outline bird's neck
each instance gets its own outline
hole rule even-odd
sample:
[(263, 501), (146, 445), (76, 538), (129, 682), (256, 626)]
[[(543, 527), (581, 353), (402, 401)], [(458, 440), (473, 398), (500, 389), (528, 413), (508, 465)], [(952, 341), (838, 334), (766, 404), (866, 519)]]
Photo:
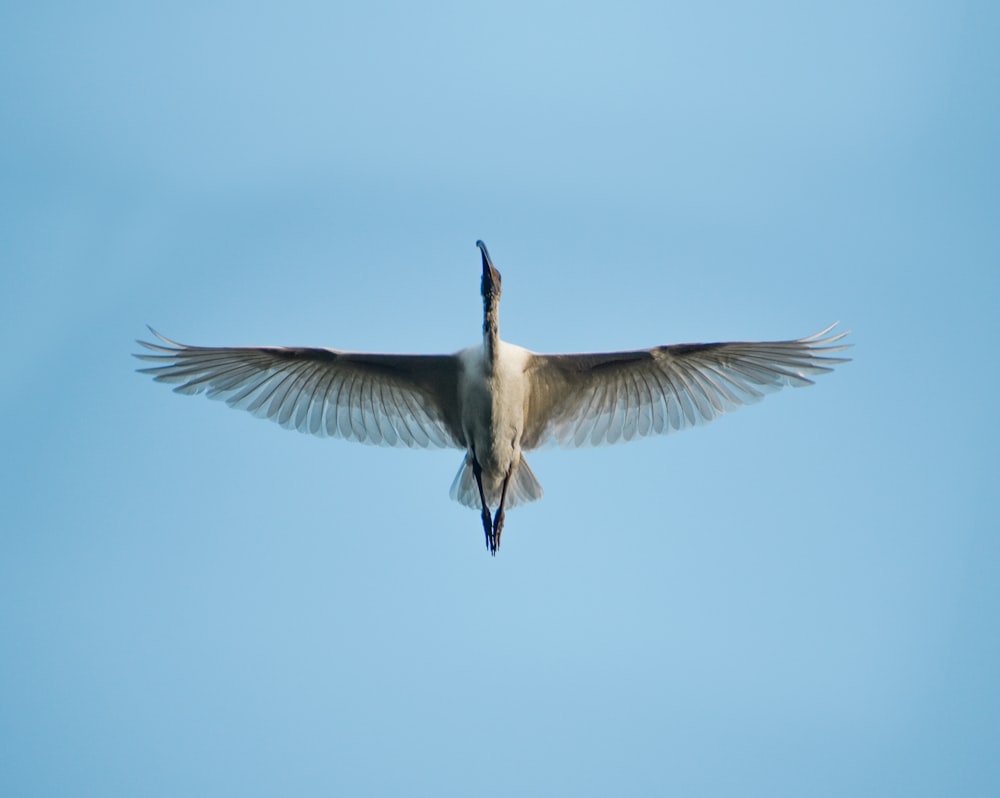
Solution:
[(495, 363), (499, 340), (499, 310), (497, 297), (485, 300), (484, 309), (483, 340), (487, 363), (491, 366)]

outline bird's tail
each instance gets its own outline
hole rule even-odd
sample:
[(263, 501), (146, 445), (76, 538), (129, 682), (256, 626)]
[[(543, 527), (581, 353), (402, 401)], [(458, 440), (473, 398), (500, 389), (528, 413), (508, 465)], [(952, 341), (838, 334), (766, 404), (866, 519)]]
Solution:
[[(506, 508), (513, 508), (542, 498), (543, 491), (541, 486), (522, 454), (508, 486), (506, 501)], [(462, 504), (473, 509), (481, 510), (479, 491), (473, 471), (471, 455), (467, 454), (450, 488), (450, 497)], [(487, 491), (486, 499), (492, 507), (499, 503), (499, 495), (491, 496)]]

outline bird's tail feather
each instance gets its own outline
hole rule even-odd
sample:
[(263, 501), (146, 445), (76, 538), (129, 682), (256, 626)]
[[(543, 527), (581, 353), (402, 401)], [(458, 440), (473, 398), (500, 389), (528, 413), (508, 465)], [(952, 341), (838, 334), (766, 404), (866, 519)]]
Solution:
[[(522, 455), (515, 469), (507, 490), (506, 507), (512, 508), (540, 499), (543, 494), (542, 487)], [(462, 504), (476, 510), (481, 509), (479, 492), (473, 471), (471, 455), (467, 455), (450, 488), (450, 497)], [(499, 494), (493, 497), (488, 490), (485, 497), (492, 508), (499, 503)]]

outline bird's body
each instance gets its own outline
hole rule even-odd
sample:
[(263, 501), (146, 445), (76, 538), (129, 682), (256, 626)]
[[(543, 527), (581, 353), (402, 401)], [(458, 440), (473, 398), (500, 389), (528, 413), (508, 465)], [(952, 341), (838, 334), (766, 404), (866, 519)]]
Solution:
[(524, 458), (523, 452), (549, 444), (573, 447), (616, 443), (677, 430), (705, 421), (785, 385), (811, 385), (808, 376), (825, 372), (846, 359), (829, 355), (846, 347), (838, 342), (846, 333), (826, 336), (832, 327), (807, 338), (774, 342), (685, 344), (614, 353), (542, 355), (499, 339), (500, 278), (483, 243), (477, 242), (482, 254), (483, 342), (452, 355), (403, 355), (352, 353), (329, 349), (270, 347), (217, 348), (185, 346), (155, 333), (162, 343), (139, 342), (155, 353), (136, 356), (160, 364), (144, 370), (160, 381), (177, 383), (177, 392), (206, 394), (299, 431), (385, 445), (464, 448), (466, 456), (451, 487), (451, 498), (480, 511), (488, 549), (496, 554), (507, 508), (541, 498), (541, 487)]
[(468, 454), (473, 455), (481, 467), (484, 492), (491, 506), (497, 504), (505, 474), (516, 466), (521, 456), (520, 445), (524, 427), (524, 409), (527, 399), (528, 386), (525, 372), (529, 351), (501, 341), (491, 363), (484, 347), (474, 347), (460, 352), (459, 393), (461, 405), (461, 426)]

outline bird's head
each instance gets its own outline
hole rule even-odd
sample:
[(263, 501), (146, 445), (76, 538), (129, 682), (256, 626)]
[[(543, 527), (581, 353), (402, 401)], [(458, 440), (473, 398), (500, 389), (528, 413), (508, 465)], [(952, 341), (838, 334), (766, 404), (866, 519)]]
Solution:
[(475, 243), (481, 251), (483, 271), (482, 275), (481, 290), (484, 301), (488, 304), (498, 302), (501, 292), (501, 276), (494, 266), (491, 259), (486, 246), (483, 241), (479, 240)]

